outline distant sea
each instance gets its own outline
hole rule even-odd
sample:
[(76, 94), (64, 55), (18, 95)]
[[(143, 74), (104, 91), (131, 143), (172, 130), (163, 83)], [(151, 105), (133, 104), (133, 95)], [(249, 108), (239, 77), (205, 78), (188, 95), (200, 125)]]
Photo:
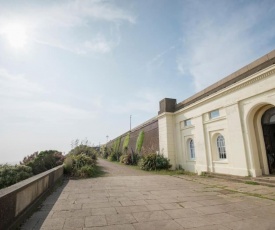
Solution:
[(14, 165), (19, 164), (19, 161), (13, 161), (11, 162), (0, 162), (0, 164), (5, 164)]

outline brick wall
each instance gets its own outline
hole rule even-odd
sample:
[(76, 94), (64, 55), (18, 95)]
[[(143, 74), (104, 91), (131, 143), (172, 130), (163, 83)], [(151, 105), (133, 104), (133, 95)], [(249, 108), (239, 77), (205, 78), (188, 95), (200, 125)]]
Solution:
[[(144, 130), (144, 139), (141, 154), (145, 154), (154, 152), (159, 151), (159, 140), (158, 125), (158, 121), (157, 117), (155, 117), (151, 119), (138, 126), (131, 130), (130, 134), (130, 138), (128, 146), (128, 152), (132, 151), (131, 150), (131, 148), (134, 152), (136, 148), (136, 142), (140, 132)], [(108, 142), (107, 147), (110, 148), (112, 147), (114, 142), (120, 137), (121, 137), (120, 147), (120, 151), (123, 152), (123, 146), (124, 140), (127, 135), (130, 132), (127, 132), (123, 134), (112, 140)]]

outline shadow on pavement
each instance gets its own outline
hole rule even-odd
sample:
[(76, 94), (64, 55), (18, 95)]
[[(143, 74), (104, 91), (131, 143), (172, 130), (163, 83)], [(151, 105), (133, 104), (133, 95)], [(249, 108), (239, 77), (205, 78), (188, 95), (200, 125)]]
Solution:
[(68, 184), (69, 180), (65, 178), (61, 183), (61, 186), (60, 184), (53, 188), (52, 192), (43, 200), (42, 200), (40, 204), (30, 217), (23, 223), (22, 224), (20, 228), (22, 230), (29, 230), (31, 229), (36, 230), (40, 229), (56, 202), (59, 198), (63, 190), (66, 186)]

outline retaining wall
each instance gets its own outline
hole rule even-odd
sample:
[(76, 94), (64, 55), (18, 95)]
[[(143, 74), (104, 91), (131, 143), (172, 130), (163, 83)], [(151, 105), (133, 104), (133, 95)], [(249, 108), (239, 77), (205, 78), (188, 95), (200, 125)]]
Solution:
[(23, 220), (34, 205), (47, 191), (55, 185), (58, 180), (62, 178), (63, 174), (63, 166), (59, 166), (52, 169), (34, 176), (11, 186), (0, 190), (0, 229), (12, 229), (18, 226), (21, 221)]
[(131, 150), (135, 151), (136, 146), (136, 142), (140, 132), (144, 130), (144, 138), (142, 147), (141, 152), (140, 154), (144, 154), (151, 153), (158, 151), (159, 151), (159, 138), (158, 125), (158, 121), (157, 117), (155, 117), (147, 121), (136, 127), (130, 131), (123, 134), (112, 140), (107, 143), (107, 148), (112, 148), (113, 144), (119, 138), (121, 138), (120, 144), (119, 148), (122, 153), (123, 151), (123, 146), (124, 140), (128, 133), (130, 132), (130, 137), (128, 147), (128, 152), (132, 151)]

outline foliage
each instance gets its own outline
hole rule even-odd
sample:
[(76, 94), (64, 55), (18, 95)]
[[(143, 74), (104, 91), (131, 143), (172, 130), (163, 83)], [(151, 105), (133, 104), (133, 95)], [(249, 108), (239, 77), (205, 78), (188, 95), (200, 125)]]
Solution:
[(23, 159), (23, 162), (20, 162), (20, 164), (28, 166), (32, 168), (32, 171), (34, 175), (38, 174), (53, 168), (59, 165), (62, 165), (65, 158), (64, 157), (61, 152), (59, 152), (55, 150), (49, 150), (45, 151), (41, 151), (38, 155), (38, 153), (35, 153)]
[(105, 159), (107, 159), (109, 155), (109, 151), (107, 147), (105, 147), (103, 153), (102, 152), (102, 157)]
[(136, 142), (136, 152), (139, 153), (140, 153), (143, 143), (144, 137), (144, 131), (143, 130), (141, 131), (140, 132)]
[(70, 175), (70, 176), (83, 177), (89, 177), (93, 176), (94, 170), (93, 168), (96, 166), (96, 159), (94, 159), (90, 156), (87, 155), (83, 153), (76, 155), (72, 154), (68, 155), (67, 156), (64, 162), (64, 173)]
[(97, 152), (95, 148), (87, 145), (81, 144), (77, 146), (71, 150), (68, 154), (71, 155), (71, 154), (76, 155), (84, 154), (90, 157), (95, 160), (97, 159)]
[(113, 148), (114, 153), (115, 152), (119, 152), (120, 143), (121, 141), (121, 137), (117, 138), (113, 143), (113, 147), (112, 145)]
[(22, 165), (26, 165), (31, 162), (38, 156), (38, 152), (34, 152), (34, 153), (25, 157), (24, 158), (22, 162), (19, 163)]
[(81, 177), (83, 178), (90, 177), (94, 176), (95, 172), (95, 167), (90, 165), (86, 165), (82, 166), (78, 171), (77, 169), (75, 176)]
[(33, 169), (29, 167), (24, 165), (18, 165), (12, 166), (14, 165), (3, 164), (5, 165), (0, 165), (0, 189), (7, 187), (19, 182), (32, 176), (33, 175), (32, 170)]
[(169, 163), (169, 159), (166, 158), (162, 155), (158, 155), (154, 153), (152, 153), (143, 157), (138, 163), (141, 169), (149, 171), (155, 170), (168, 169), (172, 166)]
[(125, 137), (123, 144), (123, 151), (126, 152), (127, 152), (128, 147), (130, 138), (130, 133), (128, 133)]
[(121, 154), (122, 156), (121, 152), (116, 151), (118, 152), (112, 151), (111, 152), (109, 156), (108, 155), (108, 160), (113, 161), (119, 161)]
[(131, 152), (133, 153), (128, 153), (121, 156), (120, 158), (120, 162), (127, 165), (137, 165), (138, 161), (140, 158), (138, 154)]
[(245, 184), (254, 185), (259, 185), (259, 183), (254, 181), (245, 181)]
[(156, 155), (156, 169), (158, 170), (167, 169), (168, 169), (172, 166), (169, 163), (170, 160), (165, 157), (161, 154), (162, 155)]

